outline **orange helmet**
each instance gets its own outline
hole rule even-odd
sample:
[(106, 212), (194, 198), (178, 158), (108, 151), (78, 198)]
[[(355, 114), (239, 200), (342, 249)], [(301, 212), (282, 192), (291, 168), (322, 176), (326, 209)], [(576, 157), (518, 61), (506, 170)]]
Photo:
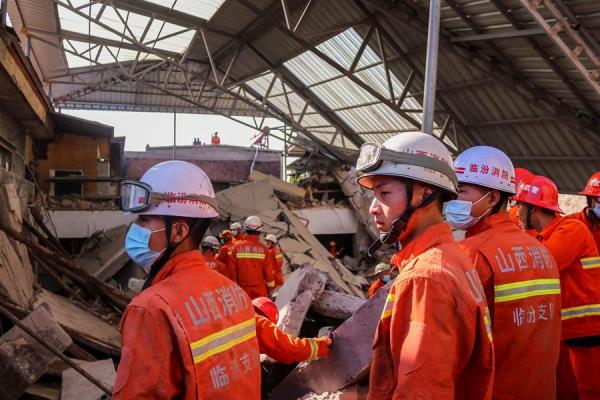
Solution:
[(528, 170), (524, 168), (515, 168), (515, 176), (516, 186), (518, 187), (520, 182), (525, 178), (527, 178), (532, 176), (535, 175)]
[(231, 231), (226, 229), (227, 230), (223, 230), (219, 235), (220, 238), (224, 240), (228, 240), (232, 238), (233, 236)]
[(563, 213), (558, 204), (558, 190), (556, 184), (549, 178), (542, 176), (532, 175), (532, 176), (524, 178), (519, 185), (515, 199), (515, 201), (536, 206), (557, 212)]
[(600, 197), (600, 172), (595, 172), (590, 178), (586, 186), (583, 191), (579, 192), (579, 194), (589, 196)]
[(252, 303), (256, 311), (260, 314), (266, 317), (274, 323), (276, 324), (278, 320), (279, 316), (279, 312), (277, 306), (273, 301), (266, 297), (259, 297), (252, 300)]

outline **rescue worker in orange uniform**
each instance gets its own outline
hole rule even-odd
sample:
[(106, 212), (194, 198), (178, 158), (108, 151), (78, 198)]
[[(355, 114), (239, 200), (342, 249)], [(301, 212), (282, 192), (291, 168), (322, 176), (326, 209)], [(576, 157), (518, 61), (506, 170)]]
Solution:
[[(595, 242), (590, 232), (584, 224), (577, 220), (560, 217), (557, 213), (562, 213), (558, 205), (558, 189), (551, 179), (540, 176), (533, 176), (522, 181), (515, 198), (519, 205), (519, 216), (526, 229), (535, 229), (539, 241), (546, 246), (554, 257), (559, 268), (561, 285), (562, 321), (561, 335), (562, 345), (557, 378), (559, 398), (576, 398), (577, 393), (571, 393), (575, 383), (580, 399), (600, 399), (600, 259)], [(573, 374), (576, 382), (572, 382), (570, 370)]]
[(282, 270), (283, 262), (283, 255), (280, 249), (277, 244), (277, 237), (272, 234), (268, 234), (265, 238), (266, 244), (269, 251), (269, 255), (273, 264), (274, 268), (274, 273), (275, 287), (282, 286), (284, 282)]
[[(533, 173), (526, 169), (522, 168), (515, 168), (515, 189), (523, 179), (533, 176)], [(513, 203), (509, 210), (510, 219), (520, 227), (522, 228), (520, 224), (520, 221), (518, 217), (518, 207), (516, 203), (512, 197), (510, 202)]]
[(419, 398), (442, 399), (490, 399), (492, 394), (494, 365), (490, 318), (481, 284), (471, 262), (453, 239), (450, 227), (442, 220), (442, 202), (457, 196), (457, 183), (450, 154), (445, 145), (433, 136), (422, 133), (403, 133), (390, 138), (381, 146), (370, 143), (362, 145), (357, 163), (358, 184), (375, 193), (369, 211), (382, 235), (369, 249), (370, 254), (383, 244), (391, 244), (399, 240), (402, 246), (396, 257), (399, 263), (399, 272), (390, 289), (374, 338), (368, 399), (414, 399)]
[(600, 172), (597, 172), (592, 175), (583, 191), (578, 193), (586, 196), (587, 203), (587, 207), (577, 213), (566, 216), (565, 218), (572, 219), (576, 219), (584, 223), (592, 233), (599, 251), (600, 249)]
[(379, 289), (384, 286), (391, 281), (391, 265), (384, 263), (379, 263), (375, 268), (375, 274), (376, 278), (368, 290), (368, 298), (372, 298)]
[(233, 222), (230, 226), (230, 230), (233, 236), (232, 241), (233, 245), (234, 244), (238, 241), (242, 240), (244, 237), (242, 225), (238, 222)]
[(201, 248), (203, 257), (208, 267), (218, 272), (224, 276), (226, 268), (225, 264), (217, 260), (215, 256), (219, 251), (219, 242), (217, 238), (213, 236), (206, 236), (202, 241)]
[(301, 362), (315, 359), (329, 354), (332, 341), (329, 337), (311, 338), (300, 338), (294, 337), (284, 332), (276, 326), (279, 315), (278, 309), (274, 302), (265, 297), (259, 297), (252, 300), (256, 314), (256, 329), (260, 352), (283, 364), (288, 364)]
[(206, 174), (196, 165), (182, 161), (168, 161), (152, 166), (139, 181), (123, 181), (121, 188), (121, 206), (122, 210), (139, 215), (127, 233), (125, 244), (128, 255), (149, 273), (142, 290), (127, 306), (121, 324), (121, 357), (113, 389), (113, 400), (144, 399), (260, 399), (260, 364), (254, 312), (249, 298), (240, 287), (207, 266), (198, 250), (201, 240), (212, 220), (219, 215), (212, 184)]
[(220, 145), (221, 143), (220, 138), (218, 134), (218, 132), (214, 132), (214, 133), (211, 137), (211, 144), (214, 145)]
[(268, 257), (268, 250), (266, 246), (260, 242), (259, 234), (262, 226), (262, 222), (258, 216), (249, 216), (244, 223), (244, 228), (245, 232), (244, 239), (236, 242), (232, 251), (231, 259), (233, 265), (232, 269), (236, 274), (236, 282), (244, 289), (251, 299), (258, 297), (266, 297), (270, 295), (275, 286), (274, 275), (274, 269), (271, 257)]
[(236, 282), (237, 277), (232, 265), (234, 263), (230, 258), (232, 254), (234, 244), (233, 243), (233, 236), (230, 230), (223, 230), (219, 235), (222, 243), (218, 255), (216, 256), (216, 260), (224, 264), (225, 266), (223, 274), (228, 278)]
[(495, 358), (494, 399), (556, 399), (556, 371), (559, 355), (561, 322), (560, 313), (560, 283), (557, 265), (546, 248), (512, 222), (507, 212), (509, 197), (515, 194), (514, 168), (508, 156), (496, 148), (485, 146), (476, 146), (466, 150), (455, 159), (454, 165), (459, 184), (458, 199), (445, 204), (445, 214), (452, 228), (466, 231), (465, 238), (460, 244), (475, 266), (483, 285), (491, 315)]

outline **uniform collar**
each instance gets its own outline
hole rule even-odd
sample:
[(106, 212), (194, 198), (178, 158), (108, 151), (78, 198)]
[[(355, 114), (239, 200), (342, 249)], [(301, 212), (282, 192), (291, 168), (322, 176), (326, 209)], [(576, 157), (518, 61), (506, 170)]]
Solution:
[(563, 217), (558, 216), (548, 224), (543, 230), (538, 233), (536, 237), (540, 240), (543, 241), (547, 240), (553, 233), (558, 226), (559, 226), (562, 221)]
[(395, 265), (400, 269), (413, 259), (431, 248), (440, 244), (452, 242), (454, 241), (450, 227), (447, 223), (439, 223), (429, 227), (405, 246), (398, 252), (393, 257)]
[(155, 277), (152, 282), (152, 286), (172, 275), (182, 270), (193, 267), (196, 268), (208, 268), (205, 263), (203, 256), (199, 250), (192, 250), (177, 255), (168, 260)]
[(487, 216), (481, 220), (475, 225), (466, 231), (465, 238), (468, 238), (479, 234), (489, 229), (498, 227), (499, 226), (515, 226), (511, 220), (508, 212), (501, 212)]
[[(589, 207), (585, 207), (581, 212), (581, 216), (580, 220), (585, 223), (588, 227), (589, 228), (600, 228), (600, 224), (598, 223), (594, 224), (588, 214), (588, 211)], [(594, 211), (589, 211), (592, 212)]]

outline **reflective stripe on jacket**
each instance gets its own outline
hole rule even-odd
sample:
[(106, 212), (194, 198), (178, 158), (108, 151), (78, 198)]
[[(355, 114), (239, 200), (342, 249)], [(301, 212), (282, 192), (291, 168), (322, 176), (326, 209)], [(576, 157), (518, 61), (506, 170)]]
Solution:
[(493, 398), (498, 400), (507, 399), (552, 399), (556, 397), (556, 370), (559, 355), (561, 322), (560, 313), (560, 287), (559, 272), (555, 261), (546, 248), (519, 228), (510, 218), (507, 212), (488, 216), (466, 232), (466, 239), (459, 244), (473, 262), (482, 282), (491, 314), (496, 365)]
[(399, 266), (399, 274), (392, 284), (374, 339), (368, 399), (414, 399), (418, 398), (439, 399), (491, 399), (493, 383), (493, 352), (490, 321), (480, 281), (468, 258), (453, 240), (448, 224), (438, 224), (428, 228), (399, 251), (395, 259)]
[(260, 400), (260, 367), (258, 343), (256, 338), (254, 312), (248, 296), (234, 283), (206, 266), (199, 251), (195, 250), (177, 255), (168, 261), (157, 275), (151, 285), (132, 300), (126, 310), (121, 323), (122, 343), (122, 353), (113, 390), (113, 400), (142, 399), (235, 399), (239, 398)]
[(562, 313), (562, 340), (600, 335), (600, 259), (596, 245), (592, 235), (586, 226), (578, 220), (557, 217), (536, 236), (547, 247), (556, 260), (560, 272)]

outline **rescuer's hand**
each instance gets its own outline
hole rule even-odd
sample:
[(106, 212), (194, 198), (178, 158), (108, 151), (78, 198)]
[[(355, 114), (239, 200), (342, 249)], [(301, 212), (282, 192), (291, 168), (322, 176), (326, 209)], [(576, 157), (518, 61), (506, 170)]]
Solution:
[(317, 339), (318, 348), (318, 352), (317, 357), (325, 356), (329, 355), (330, 351), (330, 346), (331, 346), (333, 342), (331, 338), (327, 337), (322, 337)]

